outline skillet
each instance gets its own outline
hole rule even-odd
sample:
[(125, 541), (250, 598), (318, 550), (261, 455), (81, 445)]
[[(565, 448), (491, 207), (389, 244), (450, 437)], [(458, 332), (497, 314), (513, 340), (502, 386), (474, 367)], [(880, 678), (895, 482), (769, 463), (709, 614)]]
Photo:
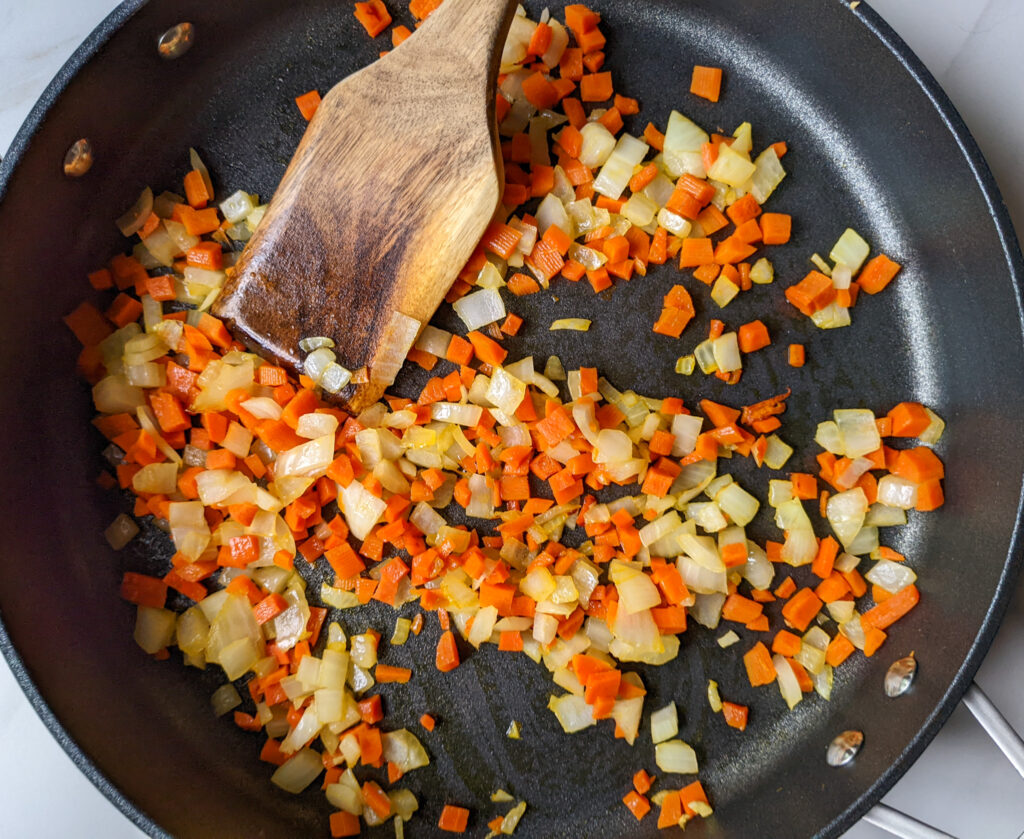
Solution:
[[(807, 344), (810, 363), (799, 372), (786, 367), (783, 352), (755, 354), (736, 388), (671, 373), (679, 347), (658, 342), (648, 328), (661, 297), (679, 275), (667, 268), (596, 298), (587, 288), (560, 286), (557, 301), (537, 295), (518, 304), (527, 322), (511, 353), (558, 354), (568, 367), (596, 363), (614, 383), (651, 395), (748, 403), (792, 386), (786, 439), (806, 443), (834, 406), (885, 410), (900, 399), (923, 400), (950, 423), (940, 449), (948, 469), (947, 507), (891, 535), (887, 543), (911, 556), (920, 576), (923, 605), (897, 627), (877, 657), (841, 668), (830, 704), (809, 699), (788, 715), (774, 692), (747, 689), (736, 654), (719, 650), (710, 632), (688, 633), (684, 653), (668, 667), (643, 670), (651, 711), (673, 698), (684, 712), (680, 736), (696, 745), (717, 814), (687, 829), (696, 836), (834, 836), (851, 825), (910, 765), (952, 710), (990, 643), (1017, 570), (1022, 440), (1020, 254), (991, 176), (957, 114), (918, 62), (869, 8), (825, 0), (652, 2), (604, 7), (610, 64), (620, 90), (643, 101), (634, 133), (679, 107), (707, 128), (728, 129), (749, 119), (758, 143), (787, 139), (789, 175), (771, 205), (796, 217), (795, 239), (771, 255), (783, 286), (804, 275), (807, 254), (828, 248), (848, 224), (907, 267), (890, 290), (857, 306), (851, 329), (819, 333), (793, 314), (776, 287), (742, 297), (725, 312), (730, 324), (762, 317), (775, 335)], [(223, 194), (241, 187), (269, 196), (303, 130), (291, 98), (364, 66), (379, 49), (337, 3), (254, 4), (154, 3), (123, 5), (94, 33), (45, 94), (0, 168), (0, 280), (6, 296), (0, 399), (11, 445), (2, 483), (0, 594), (4, 651), (41, 715), (86, 773), (142, 828), (155, 836), (323, 836), (327, 811), (318, 792), (293, 799), (269, 785), (257, 740), (212, 719), (207, 702), (217, 678), (147, 661), (131, 643), (132, 612), (115, 598), (121, 571), (155, 569), (164, 558), (155, 539), (143, 539), (119, 556), (106, 549), (99, 531), (122, 507), (92, 484), (100, 465), (85, 388), (74, 378), (74, 343), (56, 322), (82, 298), (85, 274), (124, 244), (110, 223), (146, 183), (169, 188), (181, 177), (189, 144), (201, 149)], [(652, 748), (642, 737), (633, 751), (601, 730), (566, 738), (543, 706), (552, 687), (531, 661), (475, 654), (447, 678), (424, 666), (406, 690), (384, 690), (391, 725), (411, 725), (427, 707), (446, 723), (427, 744), (434, 764), (407, 779), (423, 804), (409, 834), (430, 836), (444, 800), (474, 808), (473, 833), (494, 814), (487, 795), (500, 786), (530, 802), (519, 835), (543, 837), (652, 835), (653, 819), (637, 824), (619, 802), (636, 767), (654, 770)], [(751, 726), (739, 736), (709, 714), (703, 694), (707, 677), (718, 679), (727, 698), (753, 706)], [(894, 703), (879, 688), (886, 665), (913, 648), (922, 666), (912, 692)], [(727, 67), (726, 96), (715, 106), (687, 95), (689, 69), (695, 62)], [(183, 19), (196, 24), (196, 46), (178, 62), (160, 62), (152, 45), (157, 34)], [(825, 744), (847, 727), (865, 731), (867, 743), (852, 766), (832, 771), (824, 763)], [(67, 182), (58, 167), (66, 147), (81, 135), (91, 138), (98, 160), (86, 179)], [(586, 336), (549, 335), (545, 324), (562, 316), (590, 317), (595, 325)], [(437, 640), (435, 626), (389, 661), (410, 666)], [(716, 314), (698, 290), (696, 333)], [(383, 612), (351, 621), (351, 629), (389, 625)], [(740, 481), (762, 494), (767, 475), (739, 472)], [(813, 447), (799, 444), (792, 470), (810, 466)], [(510, 718), (522, 722), (523, 741), (503, 737)], [(397, 386), (411, 392), (419, 382), (409, 373)], [(441, 310), (436, 323), (453, 327), (451, 312)]]

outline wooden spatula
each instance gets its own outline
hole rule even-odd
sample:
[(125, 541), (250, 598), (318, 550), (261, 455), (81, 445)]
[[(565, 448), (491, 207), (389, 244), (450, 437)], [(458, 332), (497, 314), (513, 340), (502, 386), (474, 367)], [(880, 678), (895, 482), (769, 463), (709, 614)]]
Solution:
[(504, 41), (517, 5), (515, 0), (445, 0), (412, 37), (387, 56), (336, 85), (321, 102), (261, 222), (214, 307), (243, 343), (297, 373), (303, 370), (299, 341), (305, 337), (331, 337), (338, 363), (357, 374), (339, 396), (353, 412), (375, 402), (394, 379), (422, 326), (430, 319), (480, 239), (500, 202), (503, 176), (495, 123), (495, 86)]

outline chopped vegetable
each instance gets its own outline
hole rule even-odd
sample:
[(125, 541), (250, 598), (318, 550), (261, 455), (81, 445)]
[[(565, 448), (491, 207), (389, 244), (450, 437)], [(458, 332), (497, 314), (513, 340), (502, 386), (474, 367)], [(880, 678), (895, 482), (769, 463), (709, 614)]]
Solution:
[[(207, 312), (233, 267), (233, 242), (247, 240), (267, 209), (241, 189), (217, 204), (208, 171), (193, 151), (182, 198), (147, 190), (117, 224), (137, 247), (89, 275), (90, 288), (108, 297), (104, 306), (82, 304), (64, 320), (84, 347), (79, 365), (90, 386), (109, 465), (101, 484), (134, 494), (134, 516), (120, 515), (105, 533), (113, 549), (124, 548), (147, 518), (170, 535), (174, 557), (157, 576), (127, 571), (120, 594), (136, 608), (135, 640), (148, 655), (165, 659), (176, 646), (190, 667), (218, 666), (229, 681), (212, 695), (214, 712), (266, 737), (260, 758), (274, 766), (271, 782), (297, 795), (323, 774), (332, 834), (343, 837), (393, 818), (399, 837), (419, 802), (395, 783), (431, 759), (416, 735), (387, 729), (379, 683), (391, 702), (410, 701), (409, 687), (431, 655), (437, 670), (449, 674), (484, 644), (525, 654), (549, 671), (560, 692), (547, 705), (567, 734), (596, 727), (633, 745), (641, 734), (646, 688), (631, 664), (663, 665), (675, 659), (692, 621), (714, 630), (722, 620), (745, 626), (744, 665), (751, 686), (777, 684), (786, 705), (830, 696), (833, 670), (857, 651), (871, 657), (920, 599), (914, 558), (879, 544), (879, 530), (944, 504), (944, 466), (932, 449), (946, 425), (929, 407), (907, 400), (883, 416), (861, 407), (838, 409), (817, 428), (818, 468), (770, 480), (768, 496), (781, 541), (754, 542), (746, 531), (762, 502), (728, 470), (740, 457), (779, 471), (796, 452), (778, 436), (790, 391), (743, 407), (620, 391), (592, 366), (568, 370), (553, 356), (542, 367), (509, 351), (525, 320), (506, 308), (559, 282), (586, 281), (598, 293), (671, 260), (699, 280), (719, 307), (774, 281), (775, 267), (757, 249), (787, 244), (794, 219), (763, 207), (784, 176), (785, 143), (754, 151), (753, 126), (744, 122), (728, 137), (709, 134), (678, 111), (640, 137), (622, 132), (640, 104), (615, 91), (596, 12), (572, 4), (561, 22), (516, 16), (503, 55), (498, 109), (507, 176), (503, 207), (447, 297), (466, 334), (427, 326), (396, 312), (388, 325), (398, 352), (390, 376), (406, 356), (431, 376), (417, 394), (389, 395), (354, 418), (333, 407), (329, 397), (370, 374), (341, 367), (329, 338), (303, 338), (303, 375), (297, 379), (235, 344), (226, 325)], [(846, 325), (859, 291), (878, 293), (901, 269), (849, 229), (810, 274), (784, 291), (789, 302), (823, 329)], [(742, 325), (715, 320), (674, 369), (739, 382), (746, 355), (772, 347), (772, 333), (756, 318)], [(695, 774), (697, 755), (679, 736), (678, 710), (672, 703), (651, 713), (651, 736), (661, 772)], [(680, 340), (699, 310), (687, 286), (667, 284), (650, 340)], [(713, 813), (700, 782), (654, 794), (661, 828)], [(722, 699), (716, 681), (708, 681), (708, 704), (739, 732), (768, 715)], [(355, 16), (373, 37), (392, 22), (382, 0), (355, 3)], [(641, 769), (623, 801), (638, 820), (647, 816), (652, 779)], [(697, 67), (691, 91), (711, 101), (721, 97), (722, 69)], [(369, 602), (396, 610), (388, 646), (367, 623)], [(527, 808), (525, 801), (488, 823), (493, 835), (512, 834)], [(471, 812), (448, 804), (437, 829), (465, 833)], [(591, 320), (564, 317), (549, 329), (588, 332)], [(295, 100), (304, 117), (313, 118), (320, 94), (313, 90)], [(410, 11), (422, 21), (439, 0), (412, 0)], [(441, 628), (437, 643), (417, 637), (435, 616)], [(349, 635), (330, 610), (344, 610), (361, 632)], [(788, 363), (805, 365), (804, 345), (789, 344)], [(731, 628), (717, 639), (723, 651), (741, 640)], [(889, 437), (920, 440), (917, 447), (888, 448)], [(816, 537), (814, 515), (826, 522), (835, 536)], [(433, 733), (436, 720), (424, 713), (419, 724)], [(396, 26), (395, 46), (412, 33)], [(229, 682), (248, 679), (242, 694)]]

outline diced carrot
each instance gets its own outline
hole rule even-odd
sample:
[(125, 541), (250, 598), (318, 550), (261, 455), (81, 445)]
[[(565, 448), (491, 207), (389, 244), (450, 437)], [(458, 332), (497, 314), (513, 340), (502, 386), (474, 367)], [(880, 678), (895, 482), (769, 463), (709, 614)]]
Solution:
[(902, 266), (881, 253), (868, 262), (861, 271), (857, 278), (858, 285), (865, 293), (873, 295), (885, 289), (900, 270)]
[(693, 237), (684, 239), (679, 253), (680, 259), (680, 267), (685, 268), (689, 267), (694, 268), (715, 262), (715, 252), (710, 238)]
[(745, 353), (751, 353), (770, 345), (771, 341), (767, 328), (761, 320), (755, 320), (740, 327), (738, 331), (738, 341), (740, 350)]
[(650, 802), (646, 797), (640, 794), (636, 790), (632, 790), (622, 798), (623, 802), (637, 820), (640, 821), (650, 812)]
[(785, 294), (786, 298), (804, 314), (809, 316), (823, 308), (835, 299), (836, 291), (831, 278), (816, 270), (810, 272), (805, 278), (798, 283), (786, 289)]
[(184, 187), (187, 203), (195, 209), (203, 209), (214, 198), (207, 189), (205, 179), (200, 171), (193, 169), (184, 177)]
[(470, 812), (468, 809), (452, 805), (446, 804), (443, 809), (438, 824), (439, 829), (445, 832), (456, 833), (464, 833), (467, 829)]
[(354, 14), (357, 19), (363, 26), (371, 37), (375, 37), (383, 32), (392, 22), (392, 18), (382, 0), (366, 0), (366, 2), (356, 2)]
[(712, 102), (718, 102), (720, 97), (723, 74), (722, 68), (708, 67), (696, 65), (693, 70), (690, 92)]
[(749, 707), (726, 701), (722, 701), (722, 708), (723, 717), (728, 725), (741, 731), (745, 730), (747, 723), (749, 711)]
[(772, 683), (776, 679), (776, 674), (769, 651), (762, 642), (757, 642), (743, 657), (744, 663), (751, 686), (758, 686)]
[(611, 72), (585, 74), (580, 81), (580, 94), (583, 102), (603, 102), (611, 99), (614, 93)]
[(830, 643), (826, 651), (826, 663), (833, 667), (837, 667), (851, 655), (856, 648), (854, 646), (845, 635), (837, 634)]
[(802, 632), (806, 630), (811, 622), (821, 609), (823, 604), (820, 598), (810, 588), (804, 588), (792, 596), (782, 610), (782, 614), (787, 623)]
[(762, 240), (765, 245), (781, 245), (789, 242), (791, 235), (792, 218), (789, 214), (773, 213), (764, 213), (759, 220), (762, 232)]

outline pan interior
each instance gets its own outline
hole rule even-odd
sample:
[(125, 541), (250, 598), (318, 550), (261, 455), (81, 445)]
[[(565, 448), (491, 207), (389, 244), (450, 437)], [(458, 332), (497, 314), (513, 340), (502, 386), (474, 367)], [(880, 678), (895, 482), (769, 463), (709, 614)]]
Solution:
[[(870, 32), (871, 10), (796, 0), (652, 0), (641, 5), (605, 4), (608, 63), (620, 92), (640, 99), (643, 112), (626, 124), (634, 134), (678, 108), (708, 129), (730, 132), (745, 119), (754, 125), (755, 147), (786, 139), (788, 176), (769, 208), (794, 214), (794, 240), (770, 252), (778, 282), (749, 292), (720, 313), (693, 278), (667, 266), (596, 297), (585, 284), (564, 284), (513, 304), (527, 322), (510, 354), (558, 355), (567, 367), (598, 366), (613, 383), (652, 396), (745, 404), (793, 388), (782, 436), (798, 450), (787, 471), (813, 467), (813, 427), (838, 407), (869, 407), (881, 413), (904, 398), (924, 401), (946, 419), (947, 506), (884, 538), (919, 570), (923, 604), (894, 630), (879, 656), (841, 667), (830, 704), (812, 696), (789, 714), (774, 689), (749, 689), (738, 656), (756, 637), (737, 627), (742, 644), (723, 652), (709, 631), (688, 632), (680, 659), (663, 668), (639, 668), (649, 689), (646, 715), (674, 699), (681, 711), (681, 737), (696, 746), (717, 814), (688, 828), (697, 837), (837, 835), (866, 803), (865, 792), (887, 788), (952, 707), (950, 686), (968, 679), (992, 633), (993, 594), (1004, 590), (1024, 468), (1021, 327), (1012, 263), (975, 170), (949, 125), (903, 63)], [(252, 0), (243, 16), (225, 3), (147, 3), (81, 72), (42, 122), (0, 204), (0, 278), (4, 292), (1, 402), (11, 442), (0, 490), (7, 509), (0, 531), (8, 562), (0, 564), (0, 602), (8, 632), (42, 698), (95, 766), (160, 826), (176, 836), (282, 836), (324, 832), (327, 809), (319, 792), (290, 797), (270, 786), (257, 741), (209, 714), (208, 699), (218, 677), (148, 660), (131, 643), (132, 611), (115, 597), (122, 570), (156, 569), (166, 557), (156, 539), (141, 540), (115, 557), (100, 534), (121, 506), (94, 486), (100, 439), (90, 431), (88, 390), (75, 379), (73, 342), (57, 321), (84, 296), (86, 274), (124, 244), (110, 223), (147, 183), (159, 190), (178, 186), (190, 145), (200, 149), (223, 195), (240, 188), (270, 196), (304, 127), (292, 98), (314, 87), (321, 90), (374, 58), (378, 50), (348, 12), (325, 0), (286, 4)], [(384, 687), (389, 725), (410, 727), (428, 709), (442, 724), (424, 739), (434, 763), (406, 779), (422, 803), (412, 835), (428, 835), (445, 801), (473, 807), (475, 829), (499, 812), (488, 796), (500, 786), (530, 804), (517, 836), (535, 837), (654, 835), (653, 818), (637, 824), (619, 802), (637, 768), (655, 769), (649, 734), (631, 748), (611, 737), (610, 727), (566, 737), (544, 705), (553, 688), (542, 667), (491, 648), (474, 654), (453, 674), (437, 674), (430, 661), (439, 628), (433, 620), (415, 643), (388, 652), (388, 662), (415, 668), (412, 684)], [(827, 251), (847, 225), (906, 267), (888, 292), (858, 303), (849, 329), (819, 332), (783, 301), (781, 289), (805, 275), (810, 253)], [(672, 371), (718, 315), (732, 328), (761, 317), (775, 338), (773, 346), (751, 357), (739, 386)], [(676, 343), (649, 330), (664, 294), (679, 281), (693, 292), (699, 318)], [(889, 662), (915, 649), (921, 666), (913, 692), (896, 702), (884, 698), (880, 681)], [(706, 707), (706, 679), (717, 679), (725, 698), (752, 706), (752, 723), (743, 735), (728, 728)], [(847, 727), (864, 730), (868, 742), (852, 767), (832, 772), (823, 762), (827, 741)], [(179, 62), (161, 62), (152, 46), (156, 35), (183, 19), (196, 25), (196, 46)], [(693, 64), (726, 67), (724, 98), (715, 106), (687, 93)], [(87, 179), (66, 181), (58, 164), (71, 140), (91, 138), (98, 160)], [(350, 630), (389, 629), (393, 618), (383, 607), (344, 620)], [(590, 317), (594, 326), (586, 335), (546, 331), (556, 317)], [(737, 478), (763, 498), (770, 474), (740, 467)], [(805, 343), (809, 361), (800, 371), (785, 364), (787, 343)], [(411, 394), (423, 379), (407, 371), (396, 388)], [(778, 536), (766, 518), (753, 531), (758, 540)], [(512, 719), (523, 724), (521, 741), (503, 736)], [(443, 306), (436, 323), (455, 328), (452, 311)]]

